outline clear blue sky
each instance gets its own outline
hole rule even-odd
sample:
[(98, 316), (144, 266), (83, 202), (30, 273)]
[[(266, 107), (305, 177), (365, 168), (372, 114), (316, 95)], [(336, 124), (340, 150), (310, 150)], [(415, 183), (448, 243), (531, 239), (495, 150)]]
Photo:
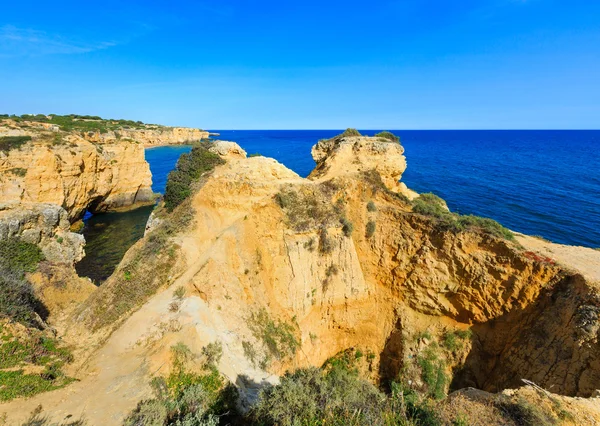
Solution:
[(486, 0), (260, 1), (195, 1), (107, 0), (99, 2), (39, 1), (2, 3), (0, 17), (0, 113), (76, 113), (216, 129), (329, 129), (352, 127), (367, 129), (411, 129), (600, 128), (600, 2), (593, 0)]

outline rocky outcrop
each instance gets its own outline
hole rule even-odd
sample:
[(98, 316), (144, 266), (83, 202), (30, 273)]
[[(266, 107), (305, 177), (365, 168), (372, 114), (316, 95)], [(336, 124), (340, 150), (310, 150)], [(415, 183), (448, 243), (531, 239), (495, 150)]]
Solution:
[(148, 126), (148, 128), (142, 129), (127, 129), (125, 128), (114, 131), (109, 131), (105, 133), (95, 132), (85, 132), (81, 134), (85, 139), (91, 142), (104, 144), (109, 143), (116, 143), (120, 141), (141, 143), (145, 146), (175, 145), (196, 142), (210, 137), (209, 132), (195, 128), (173, 127), (153, 126), (155, 127)]
[(25, 205), (17, 204), (15, 205), (0, 205), (0, 241), (15, 238), (39, 246), (47, 260), (54, 263), (63, 263), (72, 265), (83, 258), (85, 241), (82, 235), (70, 231), (70, 225), (67, 212), (59, 206), (54, 204), (29, 204)]
[(418, 195), (414, 192), (408, 189), (404, 183), (399, 182), (407, 166), (403, 147), (398, 143), (381, 138), (373, 138), (362, 136), (345, 136), (341, 135), (328, 140), (320, 140), (312, 149), (311, 154), (316, 163), (316, 167), (310, 175), (308, 179), (325, 180), (338, 176), (375, 172), (379, 175), (383, 183), (388, 189), (402, 193), (412, 199)]
[(151, 189), (151, 175), (149, 166), (144, 157), (144, 149), (142, 145), (130, 143), (119, 143), (96, 145), (76, 137), (71, 137), (60, 144), (30, 143), (20, 148), (0, 153), (0, 203), (48, 203), (57, 204), (67, 210), (70, 219), (74, 220), (81, 217), (86, 209), (92, 212), (99, 212), (129, 207), (153, 202), (155, 197)]
[(214, 141), (208, 150), (226, 159), (239, 158), (237, 159), (246, 158), (247, 154), (238, 144), (234, 142), (224, 141)]

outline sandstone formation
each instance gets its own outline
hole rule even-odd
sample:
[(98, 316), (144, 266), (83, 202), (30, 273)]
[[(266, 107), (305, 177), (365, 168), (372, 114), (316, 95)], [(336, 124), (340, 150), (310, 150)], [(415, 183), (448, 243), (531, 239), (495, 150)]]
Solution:
[(129, 143), (120, 143), (97, 145), (72, 136), (70, 142), (58, 145), (51, 145), (34, 142), (8, 152), (0, 152), (0, 203), (50, 203), (58, 205), (66, 209), (71, 220), (80, 218), (86, 209), (92, 212), (99, 212), (153, 202), (155, 197), (151, 189), (151, 175), (149, 166), (144, 157), (144, 149), (141, 145)]
[[(243, 401), (251, 404), (262, 384), (275, 383), (284, 371), (303, 366), (319, 366), (331, 357), (352, 347), (367, 355), (369, 377), (382, 383), (406, 374), (415, 389), (425, 389), (417, 360), (429, 351), (438, 350), (445, 374), (453, 378), (446, 391), (471, 386), (482, 390), (455, 396), (466, 405), (496, 397), (485, 394), (521, 386), (524, 378), (552, 391), (561, 403), (586, 414), (577, 418), (580, 424), (594, 424), (600, 417), (594, 401), (574, 397), (590, 398), (600, 386), (600, 276), (594, 268), (583, 270), (577, 265), (565, 265), (551, 257), (552, 244), (542, 253), (524, 237), (511, 242), (476, 226), (453, 230), (438, 219), (413, 212), (408, 191), (396, 183), (406, 168), (402, 146), (376, 138), (344, 137), (320, 142), (312, 149), (317, 167), (306, 180), (272, 159), (261, 157), (246, 158), (240, 146), (230, 143), (216, 145), (213, 150), (228, 161), (200, 179), (192, 197), (170, 214), (158, 209), (147, 235), (131, 248), (113, 275), (74, 312), (64, 338), (81, 349), (77, 382), (66, 389), (0, 405), (0, 412), (21, 413), (39, 403), (52, 408), (51, 417), (58, 419), (83, 413), (93, 424), (118, 423), (140, 400), (150, 396), (149, 378), (169, 371), (169, 347), (182, 340), (195, 354), (210, 342), (222, 342), (224, 354), (218, 369), (239, 388)], [(572, 257), (600, 264), (600, 252), (571, 246)], [(535, 388), (525, 388), (514, 392), (535, 402)], [(444, 346), (448, 335), (463, 336), (458, 346)], [(185, 298), (173, 308), (175, 289), (185, 288)], [(275, 329), (285, 336), (271, 335), (268, 343), (264, 334)]]
[(122, 129), (114, 131), (109, 131), (105, 133), (95, 132), (84, 132), (83, 137), (90, 142), (103, 144), (108, 143), (115, 143), (121, 140), (139, 143), (145, 146), (176, 145), (195, 142), (209, 138), (209, 132), (194, 128), (156, 126), (151, 128), (141, 129)]
[(346, 136), (342, 135), (331, 139), (320, 140), (312, 149), (311, 154), (316, 163), (316, 167), (308, 178), (315, 180), (326, 180), (341, 175), (348, 175), (373, 171), (377, 173), (388, 189), (402, 193), (411, 199), (419, 195), (409, 189), (399, 180), (406, 169), (407, 165), (403, 147), (398, 143), (382, 138), (372, 138), (364, 136)]

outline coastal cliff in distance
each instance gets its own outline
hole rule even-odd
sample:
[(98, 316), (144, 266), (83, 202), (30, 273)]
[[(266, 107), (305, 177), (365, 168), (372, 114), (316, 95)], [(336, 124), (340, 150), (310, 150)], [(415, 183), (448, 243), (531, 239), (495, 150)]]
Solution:
[(150, 146), (188, 143), (206, 138), (210, 134), (199, 129), (158, 126), (122, 120), (103, 120), (95, 117), (61, 116), (25, 116), (0, 119), (0, 203), (6, 207), (26, 203), (50, 203), (59, 205), (66, 209), (72, 221), (80, 219), (86, 209), (93, 213), (133, 207), (154, 202), (156, 198), (151, 189), (152, 181), (149, 166), (144, 157), (144, 147)]

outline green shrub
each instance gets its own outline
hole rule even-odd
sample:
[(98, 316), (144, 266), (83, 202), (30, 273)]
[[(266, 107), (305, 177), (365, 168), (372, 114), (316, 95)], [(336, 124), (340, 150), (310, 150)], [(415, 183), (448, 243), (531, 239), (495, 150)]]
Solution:
[(385, 396), (366, 380), (360, 378), (355, 370), (348, 369), (341, 365), (324, 370), (313, 368), (300, 369), (283, 376), (279, 385), (262, 390), (258, 402), (253, 411), (254, 423), (259, 424), (288, 426), (295, 425), (318, 425), (322, 424), (345, 425), (360, 425), (364, 424), (375, 425), (382, 425), (387, 406)]
[(8, 318), (26, 325), (37, 325), (37, 314), (44, 319), (47, 315), (47, 311), (36, 295), (31, 285), (23, 275), (27, 272), (32, 272), (36, 270), (39, 263), (44, 257), (40, 249), (35, 245), (14, 239), (4, 240), (0, 243), (0, 317)]
[(236, 392), (234, 387), (227, 384), (213, 365), (205, 364), (201, 373), (189, 372), (188, 364), (194, 356), (184, 343), (179, 343), (171, 348), (173, 359), (173, 367), (171, 373), (167, 378), (156, 377), (152, 380), (151, 385), (154, 391), (154, 398), (140, 402), (136, 409), (132, 411), (123, 423), (130, 426), (163, 425), (215, 426), (219, 424), (219, 419), (227, 420), (230, 415), (236, 413), (235, 402)]
[(10, 239), (8, 240), (3, 240), (0, 246), (0, 264), (13, 271), (22, 273), (25, 272), (35, 272), (40, 261), (44, 260), (43, 253), (37, 245), (21, 241), (17, 239)]
[(509, 230), (497, 222), (489, 218), (485, 218), (472, 215), (464, 215), (457, 218), (459, 224), (463, 227), (479, 228), (485, 232), (493, 235), (499, 237), (510, 240), (514, 240), (514, 234)]
[(171, 211), (191, 195), (192, 191), (191, 185), (200, 178), (205, 173), (212, 170), (219, 165), (224, 164), (224, 160), (216, 154), (209, 151), (206, 144), (201, 144), (193, 147), (191, 152), (186, 154), (182, 154), (177, 163), (175, 170), (169, 173), (164, 196), (165, 207), (169, 211)]
[(278, 360), (293, 356), (296, 352), (300, 345), (295, 335), (296, 331), (294, 327), (286, 322), (273, 320), (265, 309), (263, 308), (258, 311), (253, 313), (248, 320), (248, 325), (255, 338), (263, 343), (264, 349)]
[(366, 230), (365, 234), (366, 238), (370, 238), (375, 234), (376, 228), (376, 223), (373, 221), (369, 221), (366, 225)]
[(32, 136), (5, 136), (0, 138), (0, 152), (4, 152), (6, 153), (13, 149), (17, 149), (26, 143), (32, 140)]
[(377, 210), (377, 208), (374, 202), (373, 201), (369, 201), (367, 204), (367, 210), (370, 212), (376, 212)]
[(362, 136), (359, 131), (353, 128), (348, 128), (341, 134), (338, 136), (345, 137), (351, 137)]
[(382, 132), (375, 134), (375, 137), (381, 138), (393, 142), (400, 143), (400, 138), (392, 133), (388, 131), (382, 131)]
[(340, 221), (342, 225), (342, 231), (347, 238), (351, 237), (354, 228), (353, 223), (346, 219), (347, 218), (342, 218)]
[(443, 359), (441, 359), (435, 349), (435, 345), (429, 345), (417, 358), (417, 363), (421, 370), (421, 376), (423, 381), (427, 386), (429, 396), (436, 399), (443, 399), (446, 394), (446, 385), (448, 382), (448, 377), (446, 376), (445, 369), (446, 365)]
[(319, 252), (322, 254), (328, 254), (332, 252), (334, 247), (332, 239), (329, 237), (327, 229), (323, 227), (320, 231), (319, 234)]
[(254, 154), (250, 154), (249, 153), (248, 158), (257, 157), (262, 157), (263, 155), (259, 153), (252, 153)]
[(202, 353), (206, 359), (206, 365), (209, 367), (216, 367), (219, 362), (221, 358), (223, 353), (222, 345), (219, 341), (210, 343), (202, 349)]

